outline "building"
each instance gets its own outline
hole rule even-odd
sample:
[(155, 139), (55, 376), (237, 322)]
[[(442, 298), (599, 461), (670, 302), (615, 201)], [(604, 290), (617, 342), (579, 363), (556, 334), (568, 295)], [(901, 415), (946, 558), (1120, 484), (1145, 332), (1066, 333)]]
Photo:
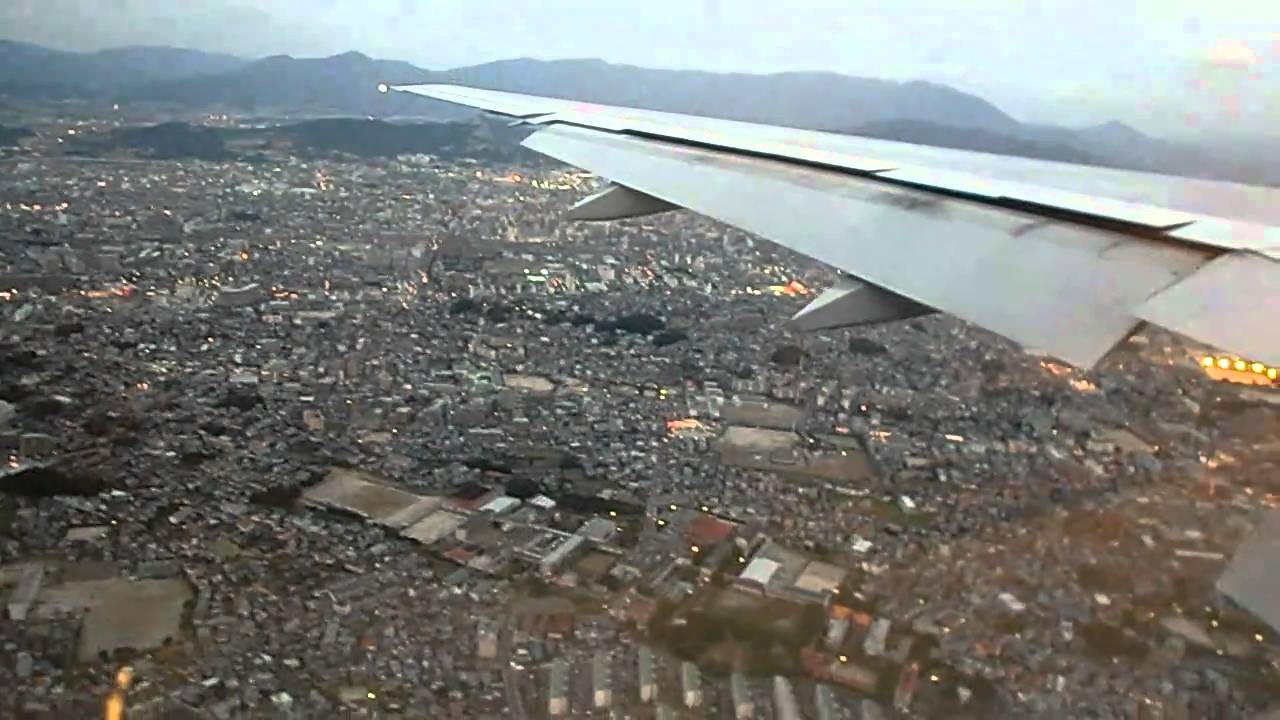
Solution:
[(701, 676), (699, 668), (692, 663), (687, 661), (682, 663), (681, 674), (683, 697), (686, 707), (691, 709), (701, 706), (703, 695), (701, 685)]
[(774, 697), (775, 715), (778, 720), (801, 720), (801, 716), (792, 685), (784, 676), (774, 676)]
[(580, 535), (574, 535), (567, 538), (544, 556), (540, 562), (540, 570), (545, 574), (553, 573), (566, 562), (576, 556), (587, 544), (586, 538)]
[(565, 716), (568, 712), (569, 707), (568, 696), (568, 673), (569, 669), (567, 661), (563, 659), (558, 659), (551, 665), (548, 695), (548, 714), (553, 717)]
[(891, 627), (891, 621), (886, 618), (879, 618), (874, 620), (863, 642), (863, 650), (866, 655), (874, 657), (884, 655), (886, 648), (887, 640)]
[(428, 515), (418, 522), (405, 529), (402, 534), (406, 537), (427, 545), (433, 544), (452, 535), (466, 520), (466, 516), (443, 510), (439, 510)]
[(640, 700), (646, 703), (655, 701), (657, 695), (657, 685), (652, 651), (646, 646), (641, 646), (638, 651), (638, 679)]
[(765, 594), (767, 586), (779, 567), (779, 563), (769, 559), (755, 556), (747, 565), (739, 576), (735, 579), (735, 583), (744, 589), (750, 590), (761, 594)]
[(587, 538), (598, 543), (602, 543), (608, 540), (617, 530), (617, 524), (609, 520), (602, 518), (592, 518), (579, 527), (576, 534)]
[(608, 708), (612, 702), (612, 682), (608, 655), (603, 651), (597, 651), (593, 658), (592, 668), (593, 690), (593, 703), (596, 709)]
[(802, 573), (795, 580), (792, 589), (797, 596), (806, 598), (813, 602), (824, 603), (839, 591), (839, 587), (847, 575), (847, 569), (832, 564), (819, 561), (814, 561), (807, 564)]
[(497, 515), (515, 510), (522, 503), (518, 499), (505, 495), (501, 495), (494, 498), (480, 507), (480, 512), (488, 512)]
[(745, 677), (740, 673), (735, 672), (731, 675), (730, 682), (731, 698), (734, 708), (734, 712), (736, 720), (748, 720), (754, 716), (754, 703), (752, 699), (749, 685)]
[(818, 683), (815, 687), (815, 705), (817, 713), (817, 720), (834, 720), (836, 716), (833, 691), (829, 685)]
[(478, 628), (477, 639), (477, 656), (483, 659), (492, 659), (496, 658), (498, 650), (498, 640), (497, 633), (490, 627), (483, 625)]
[(845, 568), (819, 561), (812, 561), (803, 554), (786, 548), (774, 542), (766, 542), (755, 554), (734, 582), (739, 588), (770, 597), (798, 603), (816, 603), (826, 605), (839, 593), (839, 587), (847, 575)]
[(834, 682), (862, 693), (869, 694), (873, 693), (879, 685), (880, 674), (870, 666), (865, 666), (855, 659), (847, 658), (843, 661), (836, 660), (825, 667), (823, 671), (815, 674), (820, 677), (825, 677)]
[(848, 617), (842, 615), (828, 618), (828, 622), (824, 640), (826, 647), (830, 650), (835, 651), (840, 647), (848, 633), (850, 626), (850, 621)]

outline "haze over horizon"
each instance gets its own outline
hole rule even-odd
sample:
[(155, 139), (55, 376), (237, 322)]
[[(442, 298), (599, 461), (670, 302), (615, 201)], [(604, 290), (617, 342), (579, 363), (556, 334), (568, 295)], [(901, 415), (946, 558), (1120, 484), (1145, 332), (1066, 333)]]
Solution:
[(517, 57), (552, 59), (594, 57), (638, 66), (733, 72), (827, 71), (866, 77), (940, 82), (984, 97), (1023, 121), (1078, 126), (1120, 120), (1157, 135), (1206, 137), (1274, 133), (1280, 111), (1280, 5), (1228, 0), (1209, 6), (1183, 1), (1140, 0), (1122, 9), (1098, 0), (1010, 4), (996, 0), (971, 0), (960, 7), (946, 0), (902, 0), (894, 9), (851, 12), (823, 0), (799, 0), (785, 7), (750, 8), (718, 0), (652, 0), (644, 4), (606, 5), (569, 0), (545, 0), (532, 9), (519, 2), (451, 0), (257, 0), (206, 0), (178, 5), (122, 0), (86, 8), (79, 0), (15, 0), (0, 8), (0, 36), (70, 50), (92, 50), (131, 45), (168, 45), (254, 57), (273, 55), (320, 56), (350, 51), (442, 69)]

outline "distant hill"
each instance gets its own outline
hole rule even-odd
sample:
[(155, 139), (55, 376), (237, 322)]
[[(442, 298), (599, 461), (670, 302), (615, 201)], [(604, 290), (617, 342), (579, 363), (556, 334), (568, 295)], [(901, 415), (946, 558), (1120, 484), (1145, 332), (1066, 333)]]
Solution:
[(447, 158), (481, 158), (493, 160), (530, 159), (538, 156), (518, 145), (519, 132), (508, 128), (494, 129), (487, 123), (476, 120), (461, 122), (392, 123), (364, 118), (323, 118), (261, 128), (216, 128), (180, 122), (130, 127), (96, 134), (79, 136), (70, 143), (68, 154), (89, 157), (102, 156), (124, 150), (153, 159), (252, 160), (260, 157), (259, 150), (266, 146), (309, 158), (330, 156), (336, 153), (366, 158), (418, 154)]
[(102, 98), (132, 87), (154, 82), (226, 72), (244, 66), (249, 61), (228, 55), (165, 47), (128, 47), (88, 53), (65, 52), (27, 43), (0, 40), (0, 94), (28, 98), (54, 99), (69, 98)]
[(819, 72), (801, 72), (764, 75), (714, 73), (698, 71), (650, 69), (591, 60), (547, 61), (516, 59), (441, 72), (434, 81), (463, 83), (485, 88), (546, 95), (655, 110), (690, 113), (740, 120), (835, 131), (881, 119), (945, 120), (953, 125), (1009, 132), (1019, 123), (985, 100), (942, 85), (923, 82), (904, 83)]
[(114, 134), (117, 144), (158, 159), (194, 158), (208, 160), (226, 160), (232, 158), (218, 130), (208, 127), (196, 126), (179, 122), (171, 122), (153, 126), (125, 128)]
[(481, 122), (441, 122), (404, 124), (365, 119), (336, 118), (311, 120), (270, 130), (266, 134), (288, 140), (294, 149), (301, 154), (324, 154), (338, 152), (361, 157), (391, 157), (407, 154), (427, 154), (442, 157), (493, 157), (498, 154), (508, 157), (518, 148), (515, 142), (497, 143)]
[(378, 60), (353, 51), (325, 58), (271, 57), (255, 60), (169, 48), (128, 48), (83, 54), (58, 51), (24, 43), (0, 42), (0, 97), (18, 99), (75, 97), (163, 103), (195, 109), (220, 108), (269, 116), (425, 117), (443, 121), (473, 118), (475, 111), (421, 98), (376, 92), (377, 83), (454, 82), (495, 89), (853, 134), (962, 149), (1280, 186), (1280, 147), (1263, 143), (1210, 148), (1156, 139), (1117, 121), (1081, 129), (1020, 123), (986, 100), (944, 85), (925, 82), (896, 82), (821, 72), (798, 72), (758, 75), (641, 68), (590, 59), (544, 61), (522, 58), (436, 72), (403, 62)]
[(383, 96), (375, 91), (378, 83), (453, 82), (488, 88), (659, 110), (718, 116), (733, 119), (834, 130), (885, 118), (935, 120), (945, 116), (950, 124), (1012, 132), (1019, 123), (983, 99), (941, 85), (919, 82), (901, 83), (824, 73), (788, 73), (772, 75), (723, 74), (695, 71), (658, 70), (606, 63), (599, 60), (509, 60), (439, 72), (429, 71), (407, 63), (381, 60), (352, 52), (326, 58), (306, 59), (278, 56), (256, 61), (224, 74), (140, 85), (123, 92), (123, 99), (176, 103), (195, 107), (220, 106), (258, 112), (270, 109), (287, 112), (368, 115), (423, 114), (454, 118), (470, 113), (447, 104), (395, 94)]
[(465, 117), (475, 113), (442, 104), (429, 104), (426, 113), (422, 103), (401, 94), (382, 94), (377, 91), (379, 82), (402, 83), (430, 82), (434, 74), (403, 62), (376, 60), (359, 53), (350, 52), (330, 57), (302, 59), (285, 56), (274, 56), (248, 63), (227, 72), (200, 77), (143, 84), (121, 92), (121, 98), (128, 101), (168, 102), (193, 107), (222, 107), (254, 112), (272, 111), (291, 114), (394, 115), (414, 113), (439, 115), (443, 118)]

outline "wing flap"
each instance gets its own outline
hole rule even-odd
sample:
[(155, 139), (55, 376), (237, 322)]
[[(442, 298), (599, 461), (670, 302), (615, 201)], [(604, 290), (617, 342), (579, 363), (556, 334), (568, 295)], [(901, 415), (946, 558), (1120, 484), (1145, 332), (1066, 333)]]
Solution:
[(878, 177), (932, 190), (941, 190), (960, 195), (977, 196), (993, 202), (1020, 203), (1159, 230), (1178, 228), (1195, 222), (1198, 216), (1190, 213), (1027, 184), (992, 180), (971, 174), (917, 167), (905, 167), (880, 173)]
[(1081, 366), (1092, 366), (1139, 323), (1134, 307), (1191, 272), (1210, 256), (1193, 247), (1122, 235), (923, 192), (888, 186), (871, 179), (768, 159), (570, 126), (551, 126), (525, 139), (526, 147), (590, 171), (638, 191), (757, 234), (921, 304), (949, 312), (1027, 346), (1047, 352)]
[(1219, 256), (1199, 270), (1151, 298), (1137, 309), (1139, 317), (1220, 348), (1226, 348), (1249, 359), (1280, 367), (1280, 261), (1256, 253), (1237, 251)]

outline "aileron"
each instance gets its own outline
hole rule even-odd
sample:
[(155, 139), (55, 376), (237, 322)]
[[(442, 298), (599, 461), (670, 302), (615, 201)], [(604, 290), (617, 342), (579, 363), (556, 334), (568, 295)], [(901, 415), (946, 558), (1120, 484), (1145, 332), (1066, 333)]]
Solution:
[(1213, 345), (1273, 366), (1280, 366), (1280, 261), (1251, 252), (1238, 251), (1222, 255), (1180, 282), (1155, 295), (1136, 310), (1144, 319)]

